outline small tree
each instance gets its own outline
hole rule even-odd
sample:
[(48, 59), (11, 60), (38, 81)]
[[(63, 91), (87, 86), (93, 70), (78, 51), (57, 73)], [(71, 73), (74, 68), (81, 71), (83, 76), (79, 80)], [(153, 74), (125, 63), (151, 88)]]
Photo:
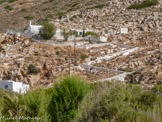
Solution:
[(85, 33), (85, 36), (94, 36), (98, 37), (99, 35), (97, 33), (88, 31), (88, 32)]
[(81, 79), (75, 76), (71, 76), (73, 77), (67, 77), (63, 79), (62, 79), (60, 83), (56, 83), (54, 86), (54, 87), (51, 92), (51, 100), (48, 107), (48, 111), (50, 115), (51, 121), (54, 122), (69, 122), (76, 117), (77, 111), (77, 107), (78, 109), (79, 104), (83, 99), (88, 92), (88, 88), (89, 88), (88, 84)]
[[(38, 89), (36, 90), (35, 90), (28, 92), (24, 95), (22, 96), (23, 100), (23, 105), (25, 105), (23, 109), (23, 111), (25, 114), (25, 116), (36, 117), (38, 117), (40, 120), (39, 121), (45, 121), (46, 120), (48, 116), (47, 112), (46, 108), (47, 110), (47, 103), (48, 101), (46, 97), (45, 90), (43, 89)], [(38, 118), (37, 120), (36, 118), (36, 122), (38, 122)]]
[(38, 68), (32, 64), (31, 63), (28, 67), (28, 73), (31, 74), (33, 73), (36, 74), (40, 72), (40, 68)]
[(84, 60), (90, 56), (86, 55), (82, 55), (79, 57), (83, 60)]
[(74, 35), (74, 36), (78, 36), (78, 35), (77, 31), (71, 30), (69, 30), (63, 29), (62, 35), (64, 36), (66, 42), (68, 38), (68, 37)]
[(84, 34), (85, 37), (89, 37), (89, 43), (93, 38), (93, 43), (95, 39), (95, 42), (100, 42), (99, 37), (99, 35), (98, 34), (94, 32), (89, 31)]
[(42, 28), (41, 28), (39, 33), (44, 39), (48, 39), (47, 40), (52, 38), (55, 33), (55, 28), (53, 24), (49, 23), (44, 23)]

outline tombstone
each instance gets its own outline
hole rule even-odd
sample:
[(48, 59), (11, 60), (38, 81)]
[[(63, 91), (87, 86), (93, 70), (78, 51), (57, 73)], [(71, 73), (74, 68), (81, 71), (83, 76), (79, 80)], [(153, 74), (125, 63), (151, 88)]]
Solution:
[(120, 28), (120, 29), (119, 33), (122, 34), (128, 34), (128, 28)]
[(92, 69), (91, 72), (92, 74), (96, 74), (97, 72), (97, 70), (96, 69)]
[(104, 36), (100, 36), (100, 42), (107, 42), (107, 38)]

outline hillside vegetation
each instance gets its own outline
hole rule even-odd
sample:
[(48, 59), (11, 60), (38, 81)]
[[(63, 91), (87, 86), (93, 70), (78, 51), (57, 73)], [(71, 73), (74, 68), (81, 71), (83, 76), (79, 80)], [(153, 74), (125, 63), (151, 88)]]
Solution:
[(11, 0), (7, 1), (0, 1), (0, 12), (1, 18), (0, 23), (0, 32), (5, 32), (8, 28), (17, 30), (21, 30), (26, 29), (29, 20), (32, 20), (32, 22), (37, 23), (37, 24), (45, 21), (49, 21), (58, 18), (60, 18), (70, 12), (75, 11), (82, 8), (86, 8), (86, 6), (92, 7), (98, 5), (101, 1), (101, 3), (105, 1), (106, 0), (97, 0), (95, 1), (91, 0), (85, 1), (87, 0), (68, 0), (64, 1), (56, 0), (34, 0), (30, 1), (16, 0)]
[[(162, 109), (161, 106), (162, 101), (161, 97), (162, 90), (162, 86), (156, 86), (151, 89), (146, 91), (141, 89), (140, 86), (128, 85), (121, 83), (109, 83), (109, 82), (90, 84), (86, 83), (84, 80), (75, 76), (67, 77), (62, 79), (51, 88), (45, 89), (39, 89), (31, 91), (23, 95), (19, 95), (6, 91), (1, 90), (0, 93), (0, 110), (0, 116), (9, 117), (19, 117), (21, 116), (35, 118), (40, 122), (68, 122), (72, 121), (77, 122), (106, 122), (110, 121), (123, 122), (128, 122), (132, 121), (137, 122), (160, 122), (162, 119), (160, 115)], [(21, 119), (20, 121), (26, 121), (31, 122), (36, 121), (31, 119), (25, 120)]]
[[(150, 7), (153, 5), (157, 5), (158, 1), (159, 0), (145, 0), (144, 2), (137, 4), (133, 4), (139, 2), (139, 0), (133, 0), (135, 1), (130, 0), (122, 1), (124, 0), (115, 1), (113, 2), (112, 0), (108, 1), (104, 0), (57, 0), (34, 0), (30, 1), (18, 0), (11, 0), (3, 1), (4, 0), (0, 1), (0, 14), (1, 18), (0, 23), (0, 32), (5, 32), (6, 30), (7, 29), (22, 30), (27, 28), (28, 22), (31, 19), (33, 23), (37, 23), (37, 24), (41, 23), (45, 21), (52, 21), (56, 19), (60, 19), (68, 14), (79, 10), (82, 14), (88, 12), (86, 11), (91, 11), (105, 8), (106, 6), (108, 10), (113, 10), (117, 13), (120, 11), (125, 10), (125, 8), (132, 9), (138, 9), (143, 8)], [(74, 18), (69, 18), (72, 19)], [(89, 19), (91, 18), (86, 18)]]
[(152, 6), (154, 6), (158, 4), (158, 0), (146, 0), (142, 2), (142, 3), (130, 5), (130, 6), (126, 8), (128, 9), (139, 9), (146, 8)]

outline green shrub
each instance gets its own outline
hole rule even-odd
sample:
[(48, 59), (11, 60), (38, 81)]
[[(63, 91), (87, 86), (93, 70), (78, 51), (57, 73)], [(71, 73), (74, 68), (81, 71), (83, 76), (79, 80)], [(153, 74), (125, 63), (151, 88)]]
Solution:
[(40, 56), (40, 53), (39, 52), (35, 52), (35, 56)]
[(6, 1), (0, 1), (0, 4), (2, 4)]
[(46, 1), (42, 2), (42, 4), (46, 4), (50, 2), (49, 1)]
[(139, 99), (139, 105), (140, 103), (142, 107), (145, 108), (153, 107), (154, 102), (157, 101), (157, 97), (156, 94), (155, 94), (151, 92), (146, 92), (142, 93)]
[(69, 8), (71, 9), (67, 10), (67, 13), (74, 11), (75, 11), (79, 8)]
[(127, 72), (131, 72), (134, 71), (130, 68), (126, 68), (122, 69), (124, 68), (119, 68), (119, 70)]
[(81, 102), (88, 91), (88, 84), (87, 84), (81, 79), (75, 76), (70, 76), (72, 77), (67, 77), (61, 80), (61, 82), (54, 85), (54, 87), (52, 91), (50, 91), (51, 95), (51, 99), (50, 103), (48, 107), (48, 109), (50, 116), (52, 122), (68, 122), (76, 117), (77, 113), (77, 109), (80, 102)]
[(22, 3), (18, 3), (21, 5), (25, 4), (21, 2)]
[(153, 92), (156, 94), (160, 94), (162, 97), (162, 85), (156, 85), (151, 89), (152, 91)]
[(21, 115), (25, 116), (36, 117), (40, 118), (40, 121), (45, 121), (46, 119), (46, 122), (48, 117), (47, 108), (49, 100), (48, 94), (46, 94), (46, 91), (42, 89), (38, 89), (36, 90), (30, 91), (28, 92), (24, 95), (22, 97), (23, 102), (21, 103), (25, 106), (21, 109), (23, 109), (23, 114)]
[[(9, 117), (21, 116), (28, 117), (38, 117), (40, 120), (28, 120), (30, 122), (38, 121), (39, 122), (100, 122), (111, 122), (109, 121), (116, 122), (161, 122), (161, 105), (162, 101), (161, 96), (161, 91), (162, 87), (159, 85), (154, 86), (151, 90), (143, 91), (139, 86), (121, 83), (116, 82), (116, 83), (103, 82), (97, 83), (93, 83), (87, 84), (81, 79), (75, 76), (71, 76), (73, 77), (68, 77), (64, 78), (57, 83), (51, 88), (45, 89), (40, 89), (29, 91), (25, 94), (21, 95), (16, 94), (16, 93), (5, 90), (0, 89), (0, 116)], [(24, 122), (28, 121), (26, 120), (19, 120)], [(2, 117), (2, 122), (5, 122)]]
[(43, 25), (44, 23), (48, 23), (49, 22), (48, 18), (46, 18), (42, 19), (44, 18), (38, 20), (38, 24)]
[(13, 3), (14, 2), (19, 0), (9, 0), (9, 3)]
[(35, 17), (31, 16), (25, 16), (24, 19), (29, 20), (31, 20)]
[(40, 30), (39, 34), (45, 39), (51, 39), (55, 33), (55, 28), (53, 24), (48, 23), (44, 23), (42, 28)]
[[(20, 116), (29, 117), (33, 118), (38, 117), (40, 122), (45, 122), (49, 121), (47, 120), (49, 116), (48, 117), (47, 109), (48, 103), (50, 99), (50, 93), (46, 92), (49, 90), (41, 89), (40, 89), (29, 91), (25, 94), (21, 95), (16, 94), (16, 93), (0, 89), (0, 116), (9, 117), (18, 117)], [(31, 122), (37, 121), (38, 120), (33, 120), (29, 118), (29, 120), (28, 121)], [(20, 122), (28, 122), (26, 120), (21, 119)], [(3, 117), (1, 120), (2, 122), (5, 122), (5, 120), (3, 121)], [(11, 121), (10, 119), (11, 122), (15, 122), (16, 120)]]
[(56, 51), (56, 55), (60, 55), (60, 51)]
[(158, 72), (155, 72), (156, 75), (158, 75)]
[(106, 5), (100, 4), (102, 5), (98, 5), (91, 7), (87, 8), (89, 9), (96, 9), (96, 8), (100, 9), (104, 7)]
[(71, 8), (72, 7), (75, 7), (80, 3), (75, 2), (77, 3), (72, 4)]
[(20, 12), (26, 12), (27, 9), (21, 9)]
[(38, 68), (32, 64), (31, 63), (28, 67), (28, 73), (31, 74), (33, 73), (36, 74), (40, 72), (40, 68)]
[(65, 12), (68, 13), (73, 11), (77, 11), (76, 10), (80, 8), (78, 7), (76, 7), (80, 4), (77, 2), (73, 2), (75, 3), (70, 4), (72, 3), (68, 4), (67, 4), (63, 7), (66, 8), (70, 8)]
[(128, 8), (127, 6), (127, 9), (139, 9), (146, 8), (152, 6), (154, 6), (158, 4), (158, 0), (146, 0), (141, 3), (132, 5), (131, 4)]
[(42, 9), (42, 11), (46, 11), (51, 9), (49, 8), (46, 8)]
[(91, 84), (91, 90), (89, 95), (85, 97), (82, 103), (79, 108), (79, 114), (78, 118), (73, 121), (85, 122), (83, 121), (92, 122), (100, 122), (101, 120), (104, 122), (110, 121), (117, 122), (137, 122), (135, 121), (146, 122), (159, 121), (161, 120), (160, 113), (161, 100), (159, 96), (150, 91), (147, 91), (143, 92), (141, 88), (141, 87), (133, 85), (129, 85), (121, 83), (105, 83), (99, 83)]
[(68, 30), (64, 28), (62, 34), (64, 36), (64, 40), (67, 41), (69, 36), (75, 35), (73, 36), (78, 36), (78, 35), (77, 31), (72, 30)]
[(97, 33), (88, 31), (89, 32), (86, 32), (84, 36), (90, 36), (88, 35), (92, 36), (96, 36), (97, 38), (98, 34)]
[(5, 9), (9, 10), (13, 10), (14, 9), (10, 6), (5, 6)]
[(82, 55), (79, 57), (83, 60), (84, 60), (90, 56), (86, 55)]
[(12, 117), (17, 116), (18, 112), (17, 110), (18, 110), (20, 106), (19, 106), (18, 102), (18, 98), (16, 94), (12, 93), (13, 94), (4, 94), (2, 101), (3, 105), (2, 112), (1, 112), (3, 116), (5, 116), (10, 117), (8, 116)]
[(65, 14), (66, 13), (58, 13), (57, 15), (60, 20)]

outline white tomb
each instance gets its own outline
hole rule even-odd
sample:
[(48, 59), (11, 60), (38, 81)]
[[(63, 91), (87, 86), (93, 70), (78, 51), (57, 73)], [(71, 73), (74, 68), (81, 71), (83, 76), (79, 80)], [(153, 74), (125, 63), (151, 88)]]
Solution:
[(100, 36), (100, 41), (103, 42), (107, 42), (107, 40), (108, 38), (104, 36)]
[(63, 30), (61, 29), (56, 29), (55, 36), (54, 34), (55, 39), (60, 40), (64, 40), (64, 36), (62, 34)]
[(17, 93), (22, 94), (26, 93), (29, 89), (29, 85), (27, 85), (21, 82), (17, 82), (10, 80), (1, 80), (0, 83), (0, 88), (7, 90), (10, 90)]
[(120, 28), (120, 29), (119, 33), (122, 34), (128, 34), (128, 28)]

